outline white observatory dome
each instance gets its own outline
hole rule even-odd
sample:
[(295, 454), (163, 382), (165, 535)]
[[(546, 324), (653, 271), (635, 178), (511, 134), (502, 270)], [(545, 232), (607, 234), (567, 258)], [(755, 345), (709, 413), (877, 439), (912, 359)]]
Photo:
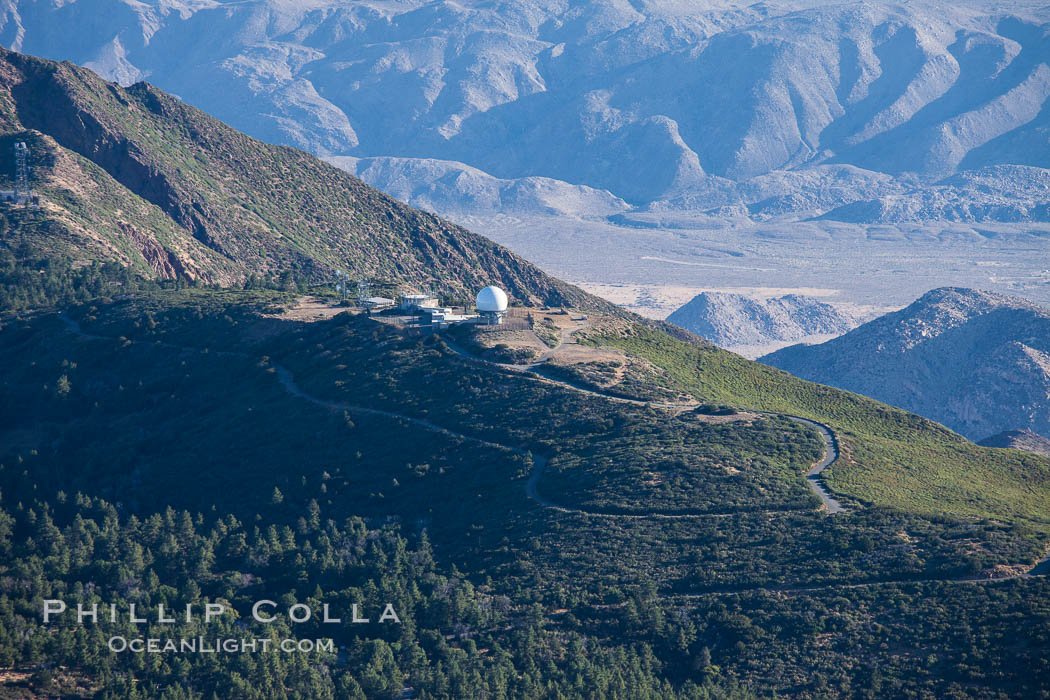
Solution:
[(478, 310), (484, 312), (505, 312), (508, 306), (508, 298), (505, 292), (501, 289), (495, 286), (488, 286), (481, 290), (476, 297), (476, 305)]

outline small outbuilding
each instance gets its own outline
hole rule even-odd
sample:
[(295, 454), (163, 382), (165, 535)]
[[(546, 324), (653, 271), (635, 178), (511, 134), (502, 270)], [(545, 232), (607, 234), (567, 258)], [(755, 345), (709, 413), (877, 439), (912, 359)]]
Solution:
[(370, 311), (378, 311), (391, 308), (395, 305), (395, 300), (383, 297), (368, 297), (360, 300), (361, 306)]
[(438, 297), (430, 294), (409, 294), (402, 296), (401, 301), (400, 308), (405, 311), (410, 312), (430, 308), (437, 308), (439, 305)]

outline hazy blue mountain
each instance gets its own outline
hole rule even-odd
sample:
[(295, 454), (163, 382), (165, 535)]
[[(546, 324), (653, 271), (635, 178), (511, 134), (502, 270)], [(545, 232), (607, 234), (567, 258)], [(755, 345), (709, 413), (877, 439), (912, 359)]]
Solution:
[(693, 332), (722, 347), (757, 345), (786, 341), (796, 341), (808, 336), (845, 333), (856, 324), (854, 318), (831, 305), (806, 296), (792, 294), (770, 299), (757, 299), (738, 294), (714, 292), (703, 292), (669, 315), (667, 321)]
[[(213, 2), (182, 0), (37, 2), (8, 0), (0, 13), (0, 43), (19, 51), (81, 63), (122, 84), (146, 79), (254, 136), (332, 156), (423, 159), (411, 172), (412, 188), (436, 192), (435, 209), (470, 199), (475, 177), (442, 184), (441, 160), (482, 171), (501, 181), (540, 177), (609, 192), (614, 197), (592, 197), (590, 213), (605, 215), (607, 201), (684, 208), (739, 206), (758, 218), (789, 212), (879, 221), (909, 216), (972, 219), (1046, 220), (1046, 197), (1016, 190), (1046, 173), (987, 170), (1005, 164), (1042, 168), (1050, 164), (1047, 99), (1050, 94), (1048, 10), (1033, 2), (874, 2), (835, 4), (802, 0), (768, 3), (597, 0), (486, 2), (228, 0)], [(993, 190), (973, 206), (953, 207), (952, 198), (984, 193), (980, 172)], [(384, 182), (383, 167), (364, 173)]]
[(759, 359), (803, 378), (855, 391), (934, 419), (975, 440), (1007, 430), (1027, 429), (1050, 437), (1050, 310), (1018, 298), (969, 289), (944, 288), (931, 291), (906, 308), (883, 316), (825, 343), (811, 346), (795, 345)]
[(431, 159), (396, 158), (357, 158), (346, 156), (329, 156), (325, 160), (351, 173), (400, 200), (423, 209), (465, 214), (492, 212), (563, 215), (612, 215), (630, 208), (623, 200), (605, 191), (549, 178), (531, 177), (506, 180), (493, 177), (482, 171), (456, 162)]

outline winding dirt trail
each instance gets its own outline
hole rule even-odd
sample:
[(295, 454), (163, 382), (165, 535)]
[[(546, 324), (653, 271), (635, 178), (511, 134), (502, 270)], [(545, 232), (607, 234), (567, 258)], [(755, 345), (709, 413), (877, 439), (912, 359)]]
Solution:
[(303, 390), (294, 380), (292, 373), (285, 367), (271, 360), (271, 364), (282, 387), (292, 395), (330, 409), (382, 416), (414, 424), (450, 437), (506, 451), (523, 456), (531, 457), (533, 467), (525, 486), (526, 496), (543, 506), (560, 512), (597, 517), (632, 519), (652, 519), (715, 518), (726, 518), (745, 513), (777, 513), (806, 512), (799, 509), (781, 509), (722, 512), (670, 512), (652, 511), (641, 513), (589, 510), (561, 505), (541, 496), (538, 491), (538, 483), (549, 461), (547, 457), (515, 447), (463, 434), (427, 420), (381, 409), (371, 408), (349, 403), (319, 398)]
[[(454, 353), (473, 362), (477, 362), (519, 373), (527, 373), (542, 381), (554, 384), (581, 393), (621, 403), (642, 407), (652, 407), (673, 410), (690, 410), (699, 406), (699, 402), (658, 402), (633, 399), (603, 392), (544, 374), (542, 370), (544, 362), (567, 343), (567, 336), (581, 328), (581, 327), (561, 329), (562, 341), (557, 348), (552, 349), (533, 362), (526, 364), (504, 364), (491, 362), (469, 352), (443, 337), (444, 344)], [(816, 421), (798, 416), (759, 411), (753, 411), (759, 415), (784, 417), (816, 429), (825, 443), (825, 451), (822, 459), (811, 467), (805, 476), (807, 484), (819, 498), (829, 515), (844, 511), (842, 504), (832, 496), (819, 475), (840, 458), (837, 439), (830, 427)], [(588, 513), (594, 515), (615, 515), (611, 513), (578, 510), (558, 505), (540, 497), (537, 491), (537, 485), (546, 463), (546, 458), (541, 465), (538, 461), (526, 489), (528, 495), (541, 504), (568, 512)], [(740, 511), (721, 513), (695, 513), (686, 515), (653, 513), (651, 517), (683, 517), (704, 515), (709, 517), (737, 515)], [(785, 510), (746, 511), (748, 512), (797, 512), (797, 509)]]

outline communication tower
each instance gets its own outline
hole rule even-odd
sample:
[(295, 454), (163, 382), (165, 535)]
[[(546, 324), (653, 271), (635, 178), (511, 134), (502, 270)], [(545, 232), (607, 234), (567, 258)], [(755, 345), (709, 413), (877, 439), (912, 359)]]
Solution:
[(341, 296), (341, 301), (346, 302), (349, 297), (349, 273), (339, 270), (338, 269), (337, 274), (338, 281), (335, 286), (337, 291)]
[(370, 298), (372, 295), (371, 285), (367, 280), (361, 279), (357, 281), (357, 288), (356, 292), (358, 303), (362, 305), (364, 300)]
[(25, 142), (16, 142), (14, 146), (16, 165), (15, 202), (22, 200), (28, 207), (31, 197), (31, 193), (29, 187), (28, 148)]

